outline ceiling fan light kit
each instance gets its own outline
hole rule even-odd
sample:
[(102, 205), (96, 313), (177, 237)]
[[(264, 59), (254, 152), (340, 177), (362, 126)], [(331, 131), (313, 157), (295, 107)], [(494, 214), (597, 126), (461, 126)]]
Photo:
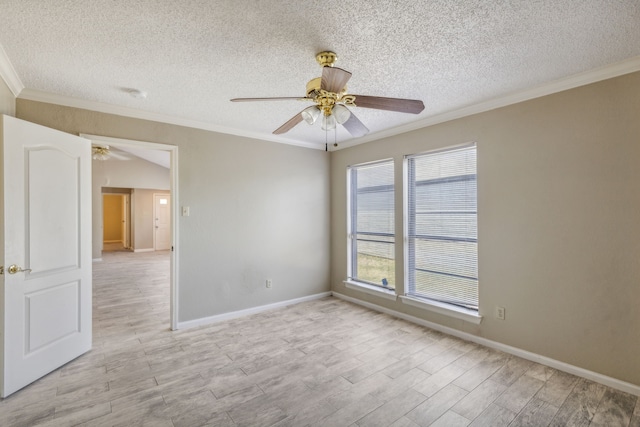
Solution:
[(316, 54), (316, 60), (322, 67), (322, 76), (311, 80), (306, 84), (306, 97), (245, 98), (235, 98), (230, 100), (234, 102), (284, 100), (300, 100), (314, 102), (314, 106), (308, 107), (289, 120), (272, 133), (277, 134), (282, 134), (287, 132), (304, 120), (310, 125), (314, 124), (322, 112), (321, 129), (326, 131), (335, 129), (337, 124), (341, 124), (353, 137), (365, 136), (369, 131), (366, 127), (347, 107), (348, 106), (418, 114), (424, 109), (424, 103), (420, 100), (393, 98), (348, 94), (346, 85), (352, 74), (348, 71), (333, 66), (338, 59), (336, 53), (329, 51), (324, 51)]
[(109, 159), (110, 155), (110, 150), (108, 145), (106, 146), (93, 146), (92, 149), (92, 159), (95, 160), (103, 161)]

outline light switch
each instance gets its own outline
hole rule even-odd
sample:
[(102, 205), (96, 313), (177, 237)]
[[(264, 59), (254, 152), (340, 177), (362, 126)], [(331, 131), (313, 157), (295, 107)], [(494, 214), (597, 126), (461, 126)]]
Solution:
[(182, 209), (182, 216), (187, 217), (190, 215), (190, 208), (187, 206), (183, 206)]

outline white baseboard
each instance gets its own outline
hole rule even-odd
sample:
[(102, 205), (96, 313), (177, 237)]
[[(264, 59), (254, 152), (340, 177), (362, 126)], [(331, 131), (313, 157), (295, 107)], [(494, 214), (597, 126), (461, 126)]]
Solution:
[(153, 248), (145, 248), (143, 249), (134, 249), (133, 253), (134, 252), (136, 253), (141, 252), (153, 252), (156, 250)]
[(181, 322), (178, 322), (177, 329), (185, 329), (219, 322), (246, 316), (274, 309), (309, 301), (331, 296), (331, 292), (324, 292), (322, 293), (265, 305), (237, 311), (222, 314), (208, 317)]
[(104, 260), (101, 258), (95, 258), (91, 260), (94, 262), (101, 262)]
[(340, 299), (372, 309), (399, 318), (469, 341), (510, 354), (578, 376), (585, 378), (612, 388), (638, 396), (640, 396), (640, 386), (617, 379), (572, 365), (531, 352), (494, 341), (441, 325), (413, 316), (406, 314), (341, 294), (337, 292), (332, 292), (332, 295)]

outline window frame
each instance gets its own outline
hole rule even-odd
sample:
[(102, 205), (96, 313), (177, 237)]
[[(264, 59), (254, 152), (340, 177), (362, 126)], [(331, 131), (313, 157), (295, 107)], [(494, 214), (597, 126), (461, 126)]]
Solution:
[[(400, 300), (405, 304), (417, 307), (437, 313), (467, 321), (476, 324), (480, 324), (483, 317), (480, 313), (480, 300), (478, 296), (478, 309), (476, 310), (449, 303), (409, 294), (410, 286), (409, 280), (412, 276), (411, 268), (409, 231), (411, 226), (410, 221), (410, 194), (413, 183), (410, 174), (409, 161), (414, 158), (427, 155), (468, 148), (475, 147), (476, 151), (476, 160), (478, 155), (478, 148), (476, 142), (454, 145), (403, 156), (403, 205), (402, 209), (403, 229), (403, 251), (404, 295), (399, 296)], [(476, 165), (476, 181), (478, 175)], [(476, 223), (478, 217), (476, 213)]]
[(398, 284), (396, 283), (397, 271), (397, 265), (395, 265), (393, 281), (395, 287), (391, 288), (385, 286), (359, 279), (353, 277), (354, 262), (358, 254), (353, 252), (356, 230), (353, 230), (353, 217), (354, 213), (352, 208), (355, 198), (352, 189), (352, 174), (354, 169), (388, 163), (393, 167), (393, 196), (394, 214), (393, 250), (395, 254), (395, 249), (398, 242), (395, 230), (397, 221), (395, 197), (396, 188), (395, 171), (396, 167), (394, 158), (386, 158), (378, 160), (350, 165), (346, 168), (347, 178), (347, 246), (347, 278), (343, 282), (347, 288), (353, 289), (377, 296), (381, 296), (387, 299), (396, 300), (397, 296), (396, 290)]

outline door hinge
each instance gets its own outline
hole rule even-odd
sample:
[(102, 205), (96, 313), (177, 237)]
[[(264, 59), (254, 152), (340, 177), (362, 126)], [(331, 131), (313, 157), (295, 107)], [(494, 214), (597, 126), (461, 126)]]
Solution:
[(0, 275), (3, 275), (4, 273), (4, 266), (0, 266)]

